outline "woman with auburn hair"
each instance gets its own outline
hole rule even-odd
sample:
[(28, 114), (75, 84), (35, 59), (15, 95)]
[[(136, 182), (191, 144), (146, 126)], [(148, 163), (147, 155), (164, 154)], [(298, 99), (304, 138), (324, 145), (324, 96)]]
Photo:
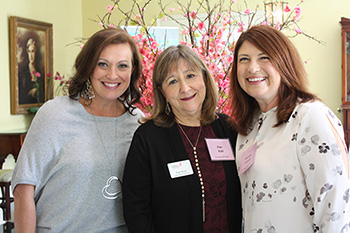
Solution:
[(231, 76), (231, 88), (232, 114), (233, 124), (239, 134), (237, 139), (236, 148), (237, 157), (236, 162), (241, 182), (244, 232), (335, 232), (339, 233), (350, 232), (350, 199), (349, 160), (344, 140), (343, 128), (339, 119), (313, 94), (309, 92), (307, 84), (307, 76), (301, 59), (295, 47), (287, 37), (280, 31), (269, 26), (254, 26), (242, 34), (236, 43), (234, 61)]
[(215, 113), (218, 99), (218, 93), (214, 80), (207, 67), (198, 55), (190, 48), (184, 45), (170, 46), (160, 54), (155, 63), (153, 74), (153, 85), (154, 103), (150, 117), (136, 131), (128, 154), (125, 167), (123, 187), (124, 215), (130, 233), (185, 233), (218, 232), (232, 233), (241, 231), (241, 202), (240, 185), (232, 150), (230, 144), (234, 145), (237, 133), (229, 128), (226, 121), (227, 116)]
[(39, 110), (34, 118), (19, 155), (12, 179), (15, 209), (14, 215), (16, 233), (27, 232), (81, 232), (128, 233), (123, 216), (122, 207), (122, 181), (125, 160), (131, 141), (133, 133), (139, 125), (138, 121), (143, 115), (141, 111), (133, 106), (140, 98), (137, 82), (141, 74), (141, 59), (134, 41), (123, 29), (102, 29), (90, 37), (76, 58), (74, 75), (71, 79), (68, 91), (70, 96), (58, 96), (44, 104)]

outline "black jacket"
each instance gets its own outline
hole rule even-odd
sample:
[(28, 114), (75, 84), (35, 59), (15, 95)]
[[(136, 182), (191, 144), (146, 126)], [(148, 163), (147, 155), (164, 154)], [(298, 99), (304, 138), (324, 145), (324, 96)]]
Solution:
[[(177, 128), (176, 124), (169, 128), (161, 127), (156, 126), (153, 121), (149, 121), (138, 128), (134, 135), (126, 162), (123, 183), (123, 194), (124, 216), (130, 233), (203, 233), (201, 188), (198, 177), (195, 173), (192, 175), (174, 179), (170, 177), (167, 165), (169, 163), (189, 159)], [(227, 207), (230, 232), (235, 233), (241, 232), (242, 215), (240, 183), (236, 166), (234, 161), (223, 162), (227, 181)], [(211, 124), (214, 132), (218, 138), (229, 138), (234, 152), (237, 134), (233, 129), (229, 129), (226, 120), (227, 116), (220, 114), (220, 117)]]

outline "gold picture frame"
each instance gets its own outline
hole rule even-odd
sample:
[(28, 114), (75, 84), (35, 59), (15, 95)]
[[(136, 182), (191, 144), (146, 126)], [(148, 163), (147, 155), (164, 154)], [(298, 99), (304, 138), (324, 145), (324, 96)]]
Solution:
[(49, 85), (48, 74), (53, 74), (53, 26), (49, 23), (34, 20), (12, 16), (10, 18), (10, 56), (11, 102), (11, 114), (28, 114), (30, 109), (39, 107), (46, 101), (51, 98), (52, 89), (52, 85)]

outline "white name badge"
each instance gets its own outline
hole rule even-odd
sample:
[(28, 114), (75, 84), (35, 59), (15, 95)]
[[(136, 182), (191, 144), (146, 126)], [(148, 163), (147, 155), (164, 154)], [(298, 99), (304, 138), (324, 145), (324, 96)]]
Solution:
[(209, 153), (212, 161), (231, 161), (235, 160), (231, 145), (229, 139), (221, 139), (217, 138), (213, 139), (205, 138), (205, 142), (206, 142)]
[(176, 178), (191, 175), (193, 174), (191, 163), (189, 160), (182, 160), (184, 161), (180, 161), (167, 164), (171, 178)]

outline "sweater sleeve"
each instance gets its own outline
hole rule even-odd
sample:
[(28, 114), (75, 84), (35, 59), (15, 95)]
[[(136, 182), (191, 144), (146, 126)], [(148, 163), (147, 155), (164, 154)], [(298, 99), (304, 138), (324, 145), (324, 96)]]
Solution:
[(53, 145), (55, 141), (52, 137), (55, 130), (53, 126), (54, 119), (51, 114), (51, 103), (48, 103), (39, 109), (34, 118), (29, 129), (17, 160), (12, 179), (12, 184), (13, 190), (19, 184), (30, 184), (36, 186), (36, 194), (37, 196), (39, 187), (49, 171), (49, 164), (54, 163), (54, 147)]
[[(307, 190), (303, 204), (305, 208), (308, 208), (307, 203), (312, 202), (314, 208), (310, 210), (310, 214), (314, 216), (314, 230), (322, 232), (342, 232), (350, 227), (350, 202), (349, 198), (350, 182), (346, 170), (346, 165), (342, 157), (336, 140), (332, 131), (331, 122), (335, 123), (337, 121), (330, 121), (326, 118), (336, 118), (333, 114), (327, 107), (320, 103), (310, 103), (302, 105), (297, 114), (300, 121), (300, 127), (298, 132), (297, 153), (302, 169), (304, 173)], [(338, 121), (337, 125), (332, 126), (338, 130), (339, 135), (343, 135), (341, 124)]]

